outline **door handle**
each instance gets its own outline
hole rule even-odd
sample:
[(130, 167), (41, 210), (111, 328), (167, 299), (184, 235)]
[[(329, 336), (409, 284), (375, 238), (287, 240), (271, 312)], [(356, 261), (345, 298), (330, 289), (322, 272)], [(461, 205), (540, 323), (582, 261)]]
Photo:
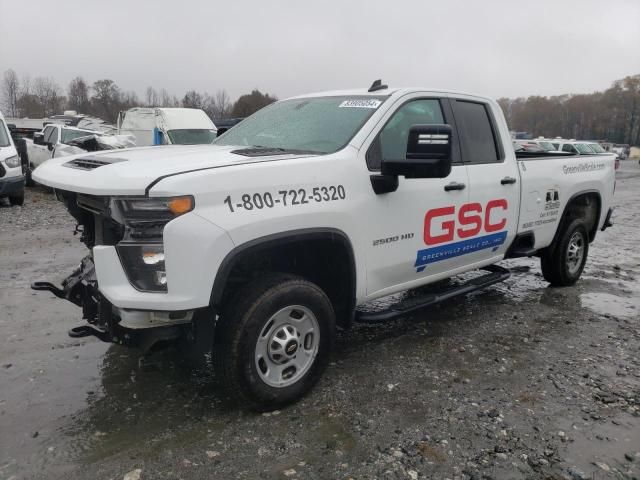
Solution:
[(447, 191), (459, 190), (463, 190), (467, 187), (464, 183), (452, 182), (444, 186), (444, 190)]
[(511, 184), (515, 184), (517, 180), (515, 178), (507, 176), (507, 177), (502, 178), (500, 183), (503, 185)]

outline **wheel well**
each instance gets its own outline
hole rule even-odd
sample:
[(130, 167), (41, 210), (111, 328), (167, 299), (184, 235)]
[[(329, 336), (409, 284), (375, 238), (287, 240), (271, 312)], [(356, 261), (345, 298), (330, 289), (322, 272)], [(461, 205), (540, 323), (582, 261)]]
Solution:
[(599, 193), (595, 192), (585, 192), (573, 196), (570, 200), (565, 208), (562, 219), (555, 238), (557, 238), (562, 227), (575, 218), (579, 218), (584, 220), (589, 236), (589, 241), (593, 242), (597, 232), (601, 211), (601, 199)]
[(336, 230), (312, 231), (292, 232), (253, 241), (234, 249), (223, 261), (215, 280), (212, 293), (211, 303), (216, 309), (228, 302), (240, 286), (270, 272), (291, 273), (302, 277), (316, 284), (325, 291), (333, 305), (338, 325), (345, 328), (349, 326), (352, 320), (355, 304), (355, 264), (352, 247), (345, 234)]

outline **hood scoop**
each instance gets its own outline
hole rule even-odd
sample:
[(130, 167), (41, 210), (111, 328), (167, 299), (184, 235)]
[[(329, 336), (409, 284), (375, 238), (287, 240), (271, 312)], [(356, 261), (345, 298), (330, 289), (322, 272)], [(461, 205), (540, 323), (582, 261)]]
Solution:
[(127, 161), (127, 159), (109, 157), (93, 156), (85, 156), (87, 157), (77, 158), (63, 164), (65, 167), (78, 169), (85, 170), (93, 170), (102, 166), (109, 165), (109, 164)]

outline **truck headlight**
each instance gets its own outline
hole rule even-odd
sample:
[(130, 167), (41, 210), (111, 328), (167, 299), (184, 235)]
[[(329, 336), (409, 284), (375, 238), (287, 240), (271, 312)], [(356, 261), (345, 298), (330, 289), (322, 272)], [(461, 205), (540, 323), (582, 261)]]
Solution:
[(8, 167), (13, 168), (19, 167), (22, 164), (18, 155), (14, 155), (5, 159), (5, 162)]
[(149, 198), (129, 198), (115, 199), (115, 203), (121, 215), (125, 225), (124, 239), (118, 243), (116, 248), (128, 278), (132, 285), (139, 290), (146, 291), (167, 292), (167, 285), (163, 241), (163, 231), (166, 224), (175, 218), (191, 211), (195, 205), (193, 197), (189, 196)]

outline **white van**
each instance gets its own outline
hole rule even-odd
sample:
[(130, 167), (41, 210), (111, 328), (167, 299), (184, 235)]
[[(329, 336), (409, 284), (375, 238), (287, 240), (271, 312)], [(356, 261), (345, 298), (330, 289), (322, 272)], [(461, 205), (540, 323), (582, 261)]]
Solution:
[(118, 133), (132, 135), (136, 138), (136, 146), (144, 146), (170, 144), (211, 144), (217, 135), (217, 130), (215, 125), (204, 111), (200, 109), (184, 108), (133, 108), (119, 113), (118, 120)]
[(5, 120), (0, 111), (0, 198), (8, 197), (11, 205), (22, 205), (24, 202), (24, 175), (22, 169), (22, 165)]

